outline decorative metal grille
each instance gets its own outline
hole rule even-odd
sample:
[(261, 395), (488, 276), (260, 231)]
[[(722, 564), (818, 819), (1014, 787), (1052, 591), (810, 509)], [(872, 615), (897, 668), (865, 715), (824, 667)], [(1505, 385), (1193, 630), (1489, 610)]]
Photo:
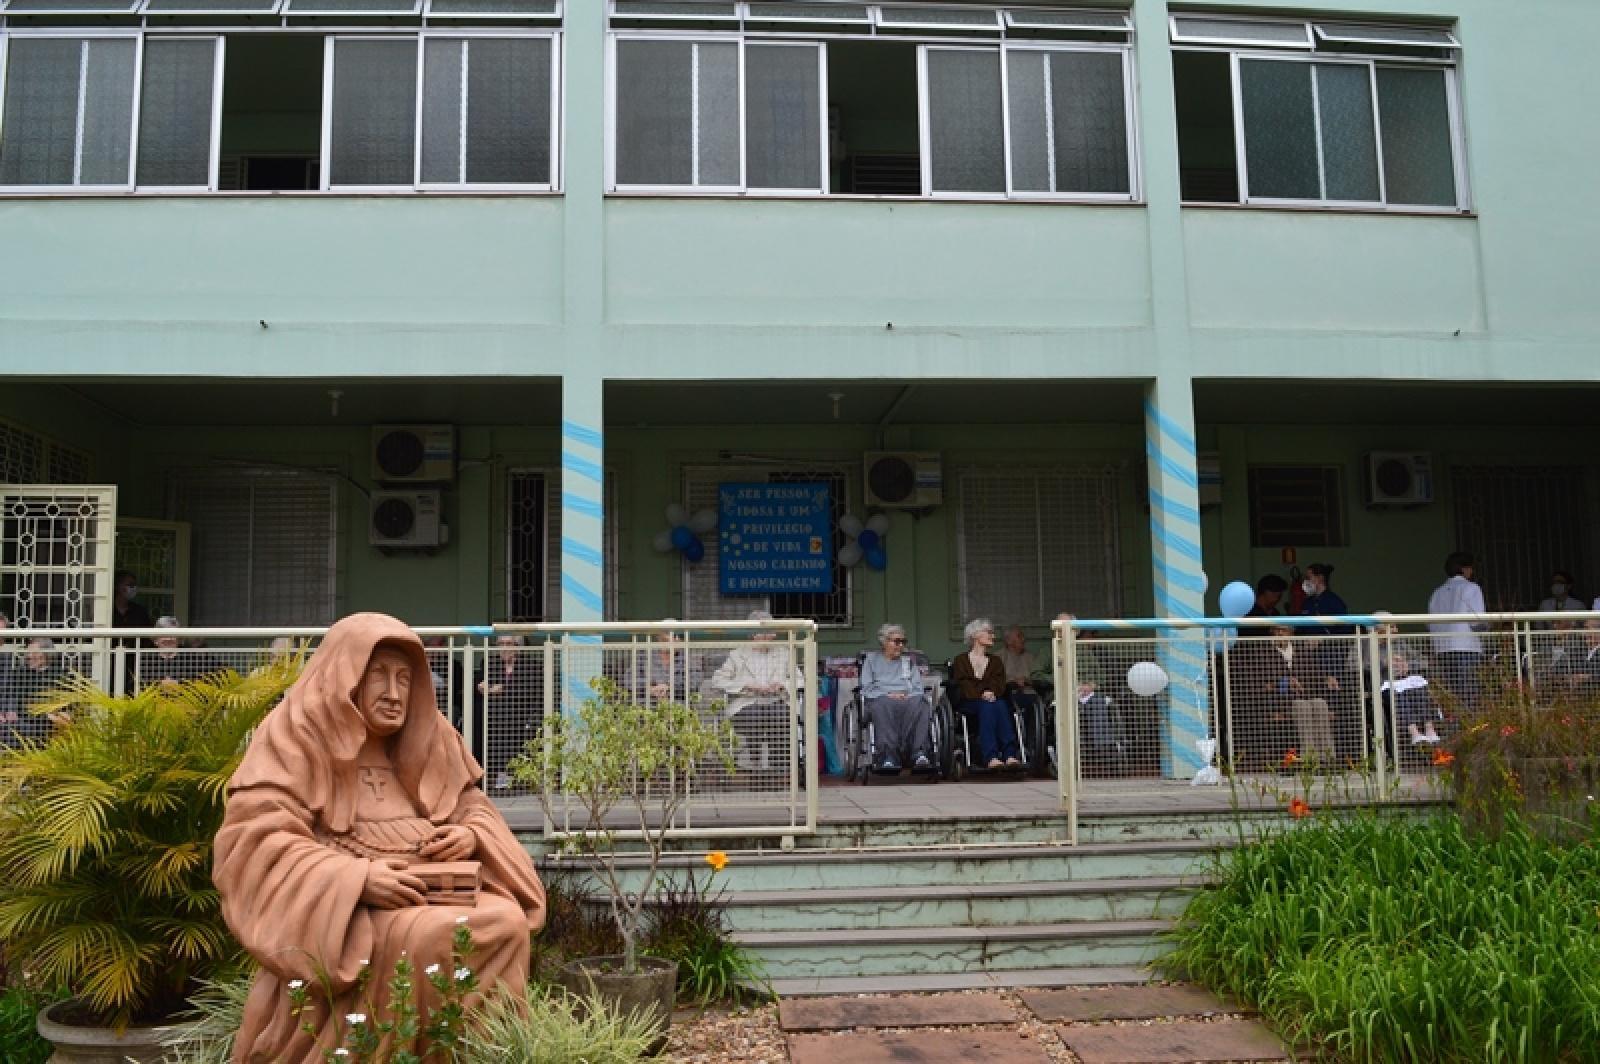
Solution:
[[(553, 472), (533, 469), (511, 469), (506, 476), (505, 619), (520, 622), (558, 621), (557, 605), (561, 600), (561, 512), (557, 492), (558, 478)], [(619, 618), (621, 496), (619, 475), (607, 468), (604, 488), (605, 508), (603, 534), (603, 601), (606, 620)]]
[(80, 484), (90, 480), (91, 462), (88, 454), (16, 424), (0, 421), (0, 482), (19, 484)]
[(1346, 545), (1342, 468), (1336, 466), (1252, 466), (1247, 473), (1252, 547), (1337, 547)]
[(62, 629), (103, 626), (110, 624), (116, 491), (115, 487), (0, 485), (0, 606), (17, 628)]
[(1600, 555), (1586, 519), (1587, 471), (1581, 466), (1459, 466), (1452, 469), (1457, 547), (1476, 555), (1475, 579), (1483, 586), (1486, 606), (1492, 610), (1534, 609), (1547, 594), (1550, 574), (1557, 569), (1574, 572), (1587, 595), (1600, 594), (1600, 572), (1595, 571)]
[(1091, 617), (1115, 617), (1121, 612), (1121, 575), (1118, 496), (1122, 479), (1117, 468), (1006, 467), (967, 467), (959, 470), (958, 576), (961, 622), (982, 615), (997, 624), (1041, 624), (1064, 610)]
[(123, 519), (117, 523), (116, 570), (133, 572), (139, 588), (139, 600), (155, 617), (174, 616), (183, 621), (187, 619), (187, 580), (189, 529), (184, 523)]
[[(698, 564), (682, 563), (684, 606), (686, 620), (742, 619), (754, 609), (766, 609), (777, 618), (809, 618), (824, 626), (846, 626), (852, 623), (852, 575), (850, 569), (835, 565), (834, 591), (823, 594), (783, 594), (768, 596), (723, 596), (719, 590), (718, 550), (719, 538), (715, 530), (701, 535), (707, 554)], [(851, 468), (831, 463), (797, 464), (778, 469), (767, 466), (691, 466), (684, 469), (684, 505), (691, 511), (718, 508), (718, 485), (725, 482), (765, 482), (776, 483), (825, 482), (830, 484), (835, 557), (843, 543), (837, 521), (848, 509), (853, 494)]]

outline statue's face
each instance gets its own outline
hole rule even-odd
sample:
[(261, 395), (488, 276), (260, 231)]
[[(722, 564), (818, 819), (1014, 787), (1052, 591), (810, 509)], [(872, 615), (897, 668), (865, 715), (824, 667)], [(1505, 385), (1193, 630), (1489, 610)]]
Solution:
[(376, 735), (387, 736), (399, 731), (405, 725), (412, 681), (412, 664), (404, 653), (392, 647), (380, 647), (373, 653), (358, 691), (358, 706), (370, 732)]

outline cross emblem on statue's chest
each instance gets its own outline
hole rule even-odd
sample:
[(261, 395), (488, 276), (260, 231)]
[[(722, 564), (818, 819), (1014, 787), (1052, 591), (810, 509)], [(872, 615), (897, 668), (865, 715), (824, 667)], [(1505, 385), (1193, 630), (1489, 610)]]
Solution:
[(362, 766), (359, 771), (362, 783), (370, 788), (374, 799), (380, 802), (384, 800), (386, 785), (388, 781), (386, 771), (381, 768), (369, 766)]

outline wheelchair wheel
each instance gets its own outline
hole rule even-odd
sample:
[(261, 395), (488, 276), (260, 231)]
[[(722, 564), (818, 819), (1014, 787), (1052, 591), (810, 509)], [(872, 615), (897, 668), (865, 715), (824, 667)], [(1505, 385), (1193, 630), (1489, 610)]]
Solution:
[(842, 731), (842, 756), (845, 779), (854, 781), (861, 769), (865, 756), (863, 745), (864, 739), (859, 700), (853, 699), (845, 706), (840, 726)]
[(942, 691), (933, 709), (932, 729), (935, 762), (942, 777), (952, 781), (959, 781), (966, 773), (966, 755), (961, 742), (952, 707), (947, 696)]
[(1030, 768), (1033, 776), (1043, 779), (1056, 779), (1058, 774), (1054, 712), (1053, 707), (1048, 707), (1041, 700), (1035, 703), (1033, 711), (1027, 715), (1030, 754), (1031, 758)]

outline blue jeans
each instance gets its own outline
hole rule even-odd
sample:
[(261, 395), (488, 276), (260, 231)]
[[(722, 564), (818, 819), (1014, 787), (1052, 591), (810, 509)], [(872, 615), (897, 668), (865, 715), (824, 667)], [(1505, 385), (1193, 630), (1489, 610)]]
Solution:
[(1009, 702), (1000, 698), (992, 702), (979, 699), (966, 701), (961, 704), (960, 710), (970, 718), (976, 717), (978, 728), (979, 764), (985, 765), (995, 759), (1021, 758)]

